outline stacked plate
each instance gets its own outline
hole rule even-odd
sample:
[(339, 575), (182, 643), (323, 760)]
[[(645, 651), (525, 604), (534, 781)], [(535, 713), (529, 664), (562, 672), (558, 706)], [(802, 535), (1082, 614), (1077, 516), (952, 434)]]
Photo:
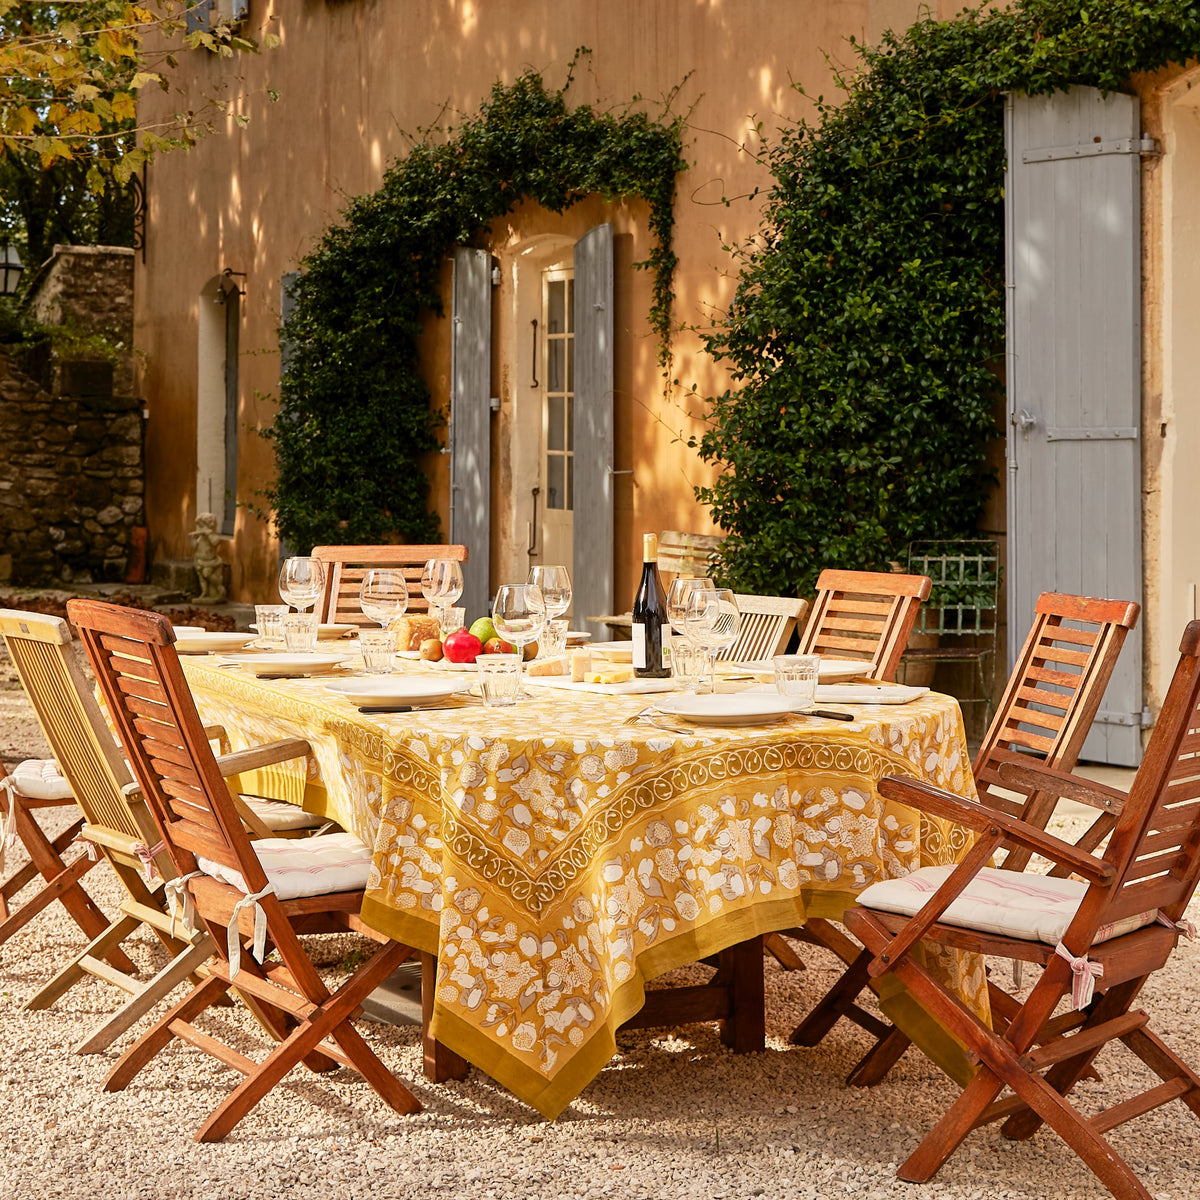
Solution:
[(257, 672), (276, 673), (317, 674), (326, 673), (337, 669), (341, 663), (354, 656), (352, 652), (329, 653), (321, 652), (296, 653), (284, 651), (222, 654), (224, 661), (255, 667)]
[(175, 644), (177, 652), (186, 654), (222, 652), (240, 650), (253, 640), (255, 635), (251, 633), (209, 631), (199, 627), (175, 626), (176, 639)]

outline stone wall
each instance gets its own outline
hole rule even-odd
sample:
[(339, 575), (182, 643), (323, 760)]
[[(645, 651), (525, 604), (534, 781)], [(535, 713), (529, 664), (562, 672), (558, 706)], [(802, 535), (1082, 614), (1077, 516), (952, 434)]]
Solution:
[(143, 441), (141, 400), (92, 390), (98, 373), (66, 364), (58, 374), (65, 392), (53, 396), (0, 353), (0, 523), (0, 583), (6, 571), (16, 585), (124, 580), (137, 528), (144, 525)]

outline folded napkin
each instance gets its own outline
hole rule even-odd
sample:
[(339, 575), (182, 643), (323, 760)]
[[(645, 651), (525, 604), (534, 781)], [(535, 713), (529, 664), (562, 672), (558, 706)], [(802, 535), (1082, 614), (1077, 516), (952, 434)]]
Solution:
[(887, 684), (850, 683), (842, 684), (818, 685), (816, 692), (816, 703), (877, 704), (903, 704), (919, 698), (931, 690), (927, 687), (907, 686)]

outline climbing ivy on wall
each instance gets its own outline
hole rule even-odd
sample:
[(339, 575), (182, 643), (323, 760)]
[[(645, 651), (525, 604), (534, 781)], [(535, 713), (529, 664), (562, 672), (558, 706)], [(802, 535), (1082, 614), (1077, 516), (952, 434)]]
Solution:
[(593, 192), (609, 200), (640, 196), (648, 205), (653, 247), (643, 267), (653, 272), (652, 326), (658, 335), (664, 363), (670, 322), (675, 175), (683, 168), (680, 117), (657, 121), (641, 112), (599, 113), (586, 106), (567, 108), (566, 89), (548, 92), (541, 77), (530, 71), (508, 86), (496, 84), (479, 112), (451, 128), (429, 130), (405, 157), (389, 168), (378, 191), (355, 199), (301, 265), (292, 311), (280, 333), (288, 348), (277, 417), (266, 434), (275, 444), (278, 478), (264, 493), (281, 536), (297, 548), (326, 542), (437, 541), (438, 521), (428, 510), (428, 486), (420, 456), (437, 447), (439, 419), (418, 369), (417, 339), (428, 314), (442, 314), (441, 270), (450, 250), (480, 239), (489, 224), (527, 198), (558, 214)]
[(971, 536), (994, 480), (985, 460), (1000, 395), (1005, 318), (1003, 246), (1003, 92), (1047, 93), (1081, 83), (1107, 90), (1128, 89), (1129, 75), (1200, 56), (1200, 3), (1176, 0), (1018, 0), (1008, 8), (967, 11), (951, 22), (924, 20), (873, 48), (858, 46), (859, 70), (838, 80), (837, 102), (818, 100), (815, 119), (784, 130), (767, 152), (773, 182), (761, 231), (737, 252), (741, 269), (734, 301), (706, 348), (731, 370), (732, 387), (707, 401), (708, 429), (692, 444), (721, 470), (714, 485), (696, 491), (727, 531), (723, 572), (743, 591), (793, 594), (809, 591), (823, 566), (883, 570), (912, 540)]

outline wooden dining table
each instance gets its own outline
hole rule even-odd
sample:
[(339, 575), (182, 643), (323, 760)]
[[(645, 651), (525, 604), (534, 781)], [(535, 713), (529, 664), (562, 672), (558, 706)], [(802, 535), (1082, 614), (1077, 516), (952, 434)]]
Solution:
[[(965, 830), (880, 798), (875, 785), (884, 775), (909, 775), (972, 797), (974, 790), (961, 713), (955, 699), (930, 692), (907, 704), (846, 706), (851, 722), (796, 715), (771, 722), (724, 727), (636, 717), (655, 697), (541, 687), (512, 708), (488, 708), (469, 695), (409, 713), (369, 714), (326, 688), (327, 677), (268, 680), (205, 655), (182, 660), (204, 720), (224, 726), (235, 749), (286, 736), (307, 738), (312, 755), (241, 782), (243, 789), (281, 797), (331, 817), (373, 849), (373, 859), (362, 916), (374, 929), (425, 952), (437, 973), (425, 981), (429, 1041), (474, 1064), (550, 1119), (558, 1115), (613, 1056), (618, 1029), (643, 1010), (646, 983), (670, 970), (814, 918), (838, 919), (860, 891), (877, 879), (959, 859), (969, 843)], [(982, 960), (959, 956), (938, 964), (965, 1002), (987, 1019), (987, 989)], [(970, 1071), (960, 1049), (929, 1030), (905, 1029), (946, 1069), (960, 1078)], [(885, 1012), (904, 1027), (903, 996), (884, 996)], [(412, 662), (405, 668), (432, 674), (436, 668)]]

